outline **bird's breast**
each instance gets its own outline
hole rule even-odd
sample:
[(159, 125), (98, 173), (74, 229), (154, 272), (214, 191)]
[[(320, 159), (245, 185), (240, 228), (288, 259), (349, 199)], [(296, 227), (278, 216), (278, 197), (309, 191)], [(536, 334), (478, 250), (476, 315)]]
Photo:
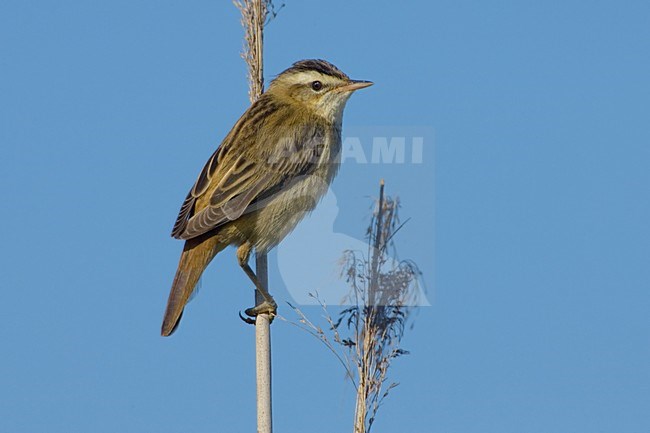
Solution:
[(340, 166), (340, 152), (341, 144), (340, 133), (337, 131), (325, 138), (322, 148), (314, 169), (310, 173), (292, 180), (274, 195), (268, 199), (256, 214), (252, 232), (250, 237), (258, 251), (267, 251), (275, 246), (294, 229), (299, 222), (309, 213), (313, 210), (327, 191)]

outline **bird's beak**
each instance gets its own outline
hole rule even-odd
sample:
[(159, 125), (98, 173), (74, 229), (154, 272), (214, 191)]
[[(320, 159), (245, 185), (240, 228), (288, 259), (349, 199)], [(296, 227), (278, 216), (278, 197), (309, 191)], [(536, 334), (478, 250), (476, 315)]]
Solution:
[(349, 80), (348, 83), (338, 88), (337, 90), (340, 91), (344, 92), (349, 91), (353, 91), (368, 87), (374, 84), (374, 83), (370, 81), (356, 80)]

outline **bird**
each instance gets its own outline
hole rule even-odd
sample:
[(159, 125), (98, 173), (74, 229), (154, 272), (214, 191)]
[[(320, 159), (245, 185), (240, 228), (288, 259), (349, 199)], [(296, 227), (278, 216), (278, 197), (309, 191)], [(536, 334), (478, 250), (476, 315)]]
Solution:
[(206, 163), (182, 204), (171, 233), (172, 237), (185, 241), (166, 306), (161, 331), (161, 336), (170, 336), (177, 328), (185, 307), (201, 276), (215, 255), (229, 246), (237, 246), (236, 255), (239, 265), (261, 294), (263, 301), (244, 311), (251, 318), (263, 313), (275, 314), (278, 305), (248, 264), (251, 253), (266, 253), (278, 244), (320, 200), (337, 174), (340, 164), (342, 120), (345, 104), (354, 91), (373, 85), (371, 81), (353, 80), (330, 62), (319, 59), (308, 59), (296, 62), (273, 79), (268, 88), (242, 115)]

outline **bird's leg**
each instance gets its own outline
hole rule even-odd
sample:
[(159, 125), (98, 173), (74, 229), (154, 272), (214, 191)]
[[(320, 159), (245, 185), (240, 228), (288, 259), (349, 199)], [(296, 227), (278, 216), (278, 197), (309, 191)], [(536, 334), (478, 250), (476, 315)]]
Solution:
[(277, 305), (273, 298), (265, 287), (261, 283), (254, 272), (251, 268), (248, 263), (252, 249), (252, 245), (248, 242), (246, 242), (237, 249), (237, 256), (239, 264), (242, 269), (253, 283), (264, 300), (263, 302), (251, 308), (245, 309), (245, 314), (251, 317), (257, 316), (258, 314), (267, 313), (273, 317), (277, 311)]

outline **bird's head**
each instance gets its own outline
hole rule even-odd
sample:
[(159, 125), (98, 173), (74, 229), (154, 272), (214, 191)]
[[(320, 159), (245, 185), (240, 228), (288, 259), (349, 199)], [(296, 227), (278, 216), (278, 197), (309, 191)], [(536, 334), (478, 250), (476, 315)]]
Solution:
[(271, 95), (282, 99), (291, 104), (298, 104), (303, 109), (337, 123), (341, 121), (343, 110), (348, 99), (354, 91), (370, 86), (373, 82), (367, 81), (353, 80), (335, 66), (325, 60), (302, 60), (295, 63), (289, 68), (276, 77), (271, 83), (267, 91)]

